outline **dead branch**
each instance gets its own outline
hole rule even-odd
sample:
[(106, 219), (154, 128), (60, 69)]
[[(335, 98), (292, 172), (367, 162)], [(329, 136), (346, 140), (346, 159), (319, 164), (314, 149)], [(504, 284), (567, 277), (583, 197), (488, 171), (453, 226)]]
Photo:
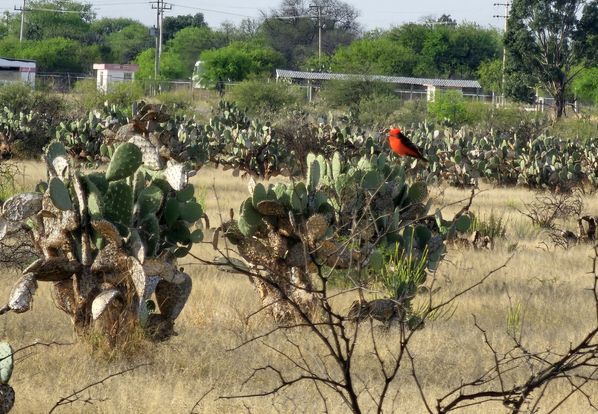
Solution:
[(142, 363), (109, 375), (82, 388), (75, 391), (71, 394), (67, 396), (60, 398), (49, 411), (48, 414), (52, 413), (60, 407), (67, 405), (72, 405), (77, 402), (82, 402), (88, 404), (92, 403), (90, 399), (82, 400), (81, 393), (94, 387), (98, 385), (103, 384), (108, 380), (115, 377), (121, 376), (127, 373), (142, 367), (149, 366), (153, 365), (150, 363)]

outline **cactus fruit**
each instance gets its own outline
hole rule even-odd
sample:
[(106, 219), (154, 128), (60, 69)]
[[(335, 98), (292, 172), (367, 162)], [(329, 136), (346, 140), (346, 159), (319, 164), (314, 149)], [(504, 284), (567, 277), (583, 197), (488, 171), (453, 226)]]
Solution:
[(64, 211), (72, 209), (72, 203), (69, 192), (62, 180), (57, 177), (52, 177), (49, 184), (49, 189), (48, 189), (50, 197), (54, 205), (60, 210)]
[(8, 384), (12, 374), (13, 368), (13, 352), (12, 348), (9, 343), (5, 342), (0, 342), (0, 384)]
[(127, 142), (119, 145), (116, 149), (106, 171), (106, 179), (109, 181), (117, 181), (131, 176), (139, 167), (142, 163), (142, 152), (135, 144)]

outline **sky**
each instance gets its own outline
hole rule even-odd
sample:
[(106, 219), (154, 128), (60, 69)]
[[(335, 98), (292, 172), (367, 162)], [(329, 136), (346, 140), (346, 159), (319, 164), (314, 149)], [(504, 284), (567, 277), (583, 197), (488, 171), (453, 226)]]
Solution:
[[(449, 14), (459, 22), (465, 21), (477, 23), (484, 27), (502, 27), (503, 20), (492, 16), (504, 14), (504, 10), (498, 6), (493, 6), (495, 2), (504, 2), (504, 0), (345, 0), (345, 2), (354, 6), (360, 13), (359, 21), (365, 30), (380, 28), (384, 29), (408, 22), (417, 22), (428, 16), (434, 16), (438, 17), (444, 14)], [(209, 26), (215, 28), (225, 21), (236, 23), (247, 17), (258, 18), (262, 12), (269, 12), (280, 4), (280, 0), (172, 0), (173, 8), (164, 15), (171, 15), (203, 13)], [(90, 0), (96, 11), (98, 17), (127, 17), (136, 19), (149, 26), (155, 24), (155, 13), (148, 1)], [(21, 0), (0, 0), (0, 3), (14, 2), (17, 6), (21, 4)]]

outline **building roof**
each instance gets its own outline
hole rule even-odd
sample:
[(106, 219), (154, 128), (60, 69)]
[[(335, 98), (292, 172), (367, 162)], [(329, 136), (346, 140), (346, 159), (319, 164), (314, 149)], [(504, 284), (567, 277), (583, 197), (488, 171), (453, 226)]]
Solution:
[(32, 60), (17, 59), (0, 57), (0, 67), (27, 68), (35, 68), (36, 66), (36, 62)]
[(337, 73), (309, 72), (305, 72), (289, 70), (277, 69), (276, 74), (277, 79), (281, 78), (292, 79), (315, 80), (362, 80), (377, 81), (389, 83), (419, 85), (427, 86), (429, 85), (439, 87), (470, 88), (477, 88), (481, 89), (480, 83), (476, 80), (439, 79), (392, 76), (372, 75), (341, 74)]

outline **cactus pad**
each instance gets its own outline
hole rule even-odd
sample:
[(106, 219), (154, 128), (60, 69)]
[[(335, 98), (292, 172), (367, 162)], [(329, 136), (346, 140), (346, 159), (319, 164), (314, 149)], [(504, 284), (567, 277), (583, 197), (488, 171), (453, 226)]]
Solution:
[(177, 221), (180, 216), (179, 206), (179, 202), (174, 198), (168, 198), (165, 204), (163, 215), (165, 221), (167, 226), (171, 226)]
[(176, 191), (180, 191), (186, 186), (188, 182), (188, 178), (186, 173), (185, 173), (183, 164), (171, 164), (165, 169), (164, 173), (166, 180), (171, 187)]
[(125, 180), (111, 182), (104, 198), (104, 214), (106, 219), (114, 223), (119, 223), (125, 226), (131, 225), (134, 201), (133, 198), (133, 190), (130, 185), (127, 184)]
[(109, 164), (106, 173), (106, 179), (109, 181), (115, 181), (123, 179), (133, 174), (139, 167), (142, 163), (142, 152), (136, 145), (128, 142), (119, 145), (116, 149), (110, 163)]
[(97, 320), (102, 314), (110, 304), (113, 301), (121, 295), (118, 289), (112, 288), (103, 291), (95, 297), (92, 303), (91, 311), (93, 320)]
[(2, 213), (4, 218), (10, 221), (21, 221), (41, 211), (43, 195), (39, 193), (22, 193), (13, 196), (4, 202), (2, 209)]
[(409, 200), (411, 204), (421, 203), (425, 200), (428, 195), (428, 192), (426, 183), (422, 181), (419, 181), (412, 184), (409, 189), (408, 194)]
[(50, 180), (49, 187), (49, 191), (50, 197), (54, 205), (60, 210), (64, 211), (72, 209), (72, 202), (67, 188), (63, 182), (58, 177), (54, 177)]
[(194, 194), (194, 189), (193, 185), (189, 183), (182, 190), (178, 191), (176, 197), (179, 202), (186, 202), (192, 199)]
[(9, 381), (12, 374), (13, 366), (13, 352), (12, 348), (9, 343), (5, 342), (0, 342), (0, 384), (7, 384)]
[(0, 414), (5, 414), (9, 413), (13, 406), (15, 401), (15, 394), (14, 390), (10, 385), (6, 384), (0, 384)]
[(163, 198), (163, 194), (160, 188), (156, 186), (150, 185), (150, 186), (142, 190), (139, 194), (137, 201), (139, 208), (139, 216), (144, 217), (148, 215), (157, 213), (161, 206)]
[(190, 223), (194, 223), (201, 218), (203, 214), (203, 210), (200, 204), (193, 201), (183, 203), (179, 203), (179, 208), (180, 218)]
[(263, 184), (261, 183), (257, 183), (254, 188), (252, 195), (252, 201), (251, 201), (254, 208), (256, 208), (259, 202), (263, 201), (267, 199), (267, 192)]
[(458, 218), (455, 222), (455, 227), (459, 233), (464, 233), (469, 230), (469, 229), (471, 225), (471, 218), (467, 215), (464, 214)]

